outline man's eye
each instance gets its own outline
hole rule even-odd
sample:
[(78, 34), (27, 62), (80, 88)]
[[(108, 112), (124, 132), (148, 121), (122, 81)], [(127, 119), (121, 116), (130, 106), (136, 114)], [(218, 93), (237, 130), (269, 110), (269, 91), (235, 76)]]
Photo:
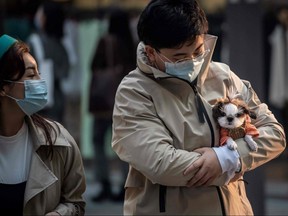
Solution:
[(179, 63), (185, 61), (185, 59), (176, 59), (175, 62)]
[(196, 58), (202, 55), (204, 53), (200, 51), (197, 51), (199, 52), (195, 52), (193, 55), (193, 58)]
[(190, 58), (186, 57), (184, 58), (180, 58), (182, 59), (175, 60), (175, 63), (179, 63), (184, 62), (192, 59)]

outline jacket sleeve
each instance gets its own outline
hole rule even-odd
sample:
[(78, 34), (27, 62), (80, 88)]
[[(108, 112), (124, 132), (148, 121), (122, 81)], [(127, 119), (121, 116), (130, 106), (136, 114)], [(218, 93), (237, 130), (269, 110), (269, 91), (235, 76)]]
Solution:
[(138, 90), (122, 82), (116, 94), (113, 118), (113, 124), (112, 145), (113, 149), (122, 160), (129, 163), (132, 167), (141, 173), (153, 183), (169, 186), (185, 186), (188, 180), (192, 178), (194, 174), (193, 173), (187, 176), (183, 175), (184, 170), (191, 164), (200, 157), (200, 154), (194, 152), (190, 152), (180, 149), (176, 149), (173, 145), (173, 138), (166, 126), (157, 115), (153, 102), (150, 96), (140, 89)]
[(251, 122), (257, 128), (259, 132), (259, 136), (253, 138), (258, 146), (258, 151), (256, 152), (251, 151), (248, 146), (244, 139), (239, 139), (236, 141), (238, 146), (238, 150), (241, 160), (242, 167), (241, 172), (252, 170), (269, 161), (280, 155), (284, 151), (286, 144), (285, 134), (283, 128), (268, 108), (266, 104), (262, 103), (259, 99), (248, 81), (239, 80), (233, 72), (232, 75), (232, 79), (237, 83), (236, 86), (241, 86), (238, 90), (243, 96), (251, 111), (256, 113), (257, 118)]
[(61, 196), (60, 202), (58, 206), (56, 207), (55, 211), (62, 215), (84, 215), (85, 211), (85, 206), (86, 204), (82, 195), (85, 191), (86, 187), (84, 169), (81, 154), (78, 147), (76, 143), (72, 137), (67, 131), (67, 130), (62, 127), (61, 130), (63, 135), (67, 141), (71, 144), (71, 148), (67, 148), (66, 154), (63, 158), (65, 159), (65, 169), (63, 177)]

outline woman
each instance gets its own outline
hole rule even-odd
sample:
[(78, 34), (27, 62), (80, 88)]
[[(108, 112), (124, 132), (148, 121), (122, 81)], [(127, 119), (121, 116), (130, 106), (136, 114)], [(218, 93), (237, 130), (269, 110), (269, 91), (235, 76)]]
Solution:
[(36, 113), (44, 107), (47, 101), (47, 89), (45, 80), (41, 80), (35, 59), (30, 55), (28, 46), (24, 43), (13, 38), (7, 35), (0, 36), (0, 84), (1, 88), (0, 99), (1, 114), (0, 119), (0, 213), (6, 215), (84, 215), (85, 202), (82, 195), (86, 189), (84, 171), (81, 156), (77, 145), (72, 137), (63, 126), (56, 122), (45, 119)]

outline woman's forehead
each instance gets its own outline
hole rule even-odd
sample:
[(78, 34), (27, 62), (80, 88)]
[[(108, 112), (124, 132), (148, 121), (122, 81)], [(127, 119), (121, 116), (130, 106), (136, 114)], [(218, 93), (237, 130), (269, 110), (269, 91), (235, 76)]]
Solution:
[(25, 68), (29, 67), (30, 66), (34, 66), (36, 65), (36, 61), (30, 53), (24, 53), (23, 55), (23, 59), (25, 64)]

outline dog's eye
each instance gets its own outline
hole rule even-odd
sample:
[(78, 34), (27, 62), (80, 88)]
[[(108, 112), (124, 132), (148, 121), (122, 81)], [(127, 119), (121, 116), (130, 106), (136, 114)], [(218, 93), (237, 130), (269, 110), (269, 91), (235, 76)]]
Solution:
[(226, 116), (226, 113), (224, 112), (220, 112), (220, 114), (222, 117)]
[(238, 118), (242, 116), (244, 114), (242, 113), (237, 113), (235, 116)]

